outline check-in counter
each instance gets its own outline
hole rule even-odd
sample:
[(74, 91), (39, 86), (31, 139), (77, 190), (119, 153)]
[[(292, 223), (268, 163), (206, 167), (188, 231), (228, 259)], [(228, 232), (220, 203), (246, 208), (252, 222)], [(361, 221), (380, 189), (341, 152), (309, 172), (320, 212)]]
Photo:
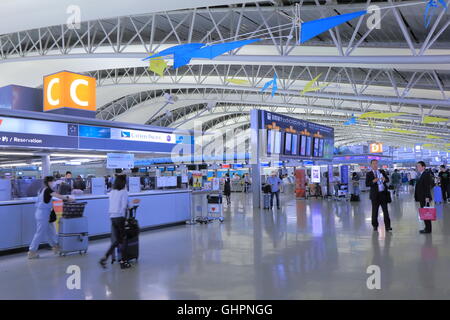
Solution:
[[(191, 219), (191, 191), (186, 189), (181, 190), (155, 190), (136, 193), (129, 193), (130, 200), (137, 198), (141, 200), (137, 213), (137, 217), (141, 229), (182, 223)], [(11, 249), (26, 247), (30, 244), (36, 229), (36, 225), (34, 216), (35, 210), (35, 198), (24, 198), (18, 200), (0, 201), (0, 252)], [(87, 201), (84, 214), (88, 218), (89, 234), (90, 237), (110, 234), (111, 226), (108, 211), (108, 195), (81, 195), (75, 197), (77, 201)]]

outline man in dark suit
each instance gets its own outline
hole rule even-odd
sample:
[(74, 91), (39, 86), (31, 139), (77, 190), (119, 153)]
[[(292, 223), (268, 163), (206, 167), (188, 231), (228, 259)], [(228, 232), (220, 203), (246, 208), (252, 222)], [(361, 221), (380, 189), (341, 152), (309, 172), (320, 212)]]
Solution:
[(385, 227), (386, 231), (392, 231), (390, 219), (388, 209), (388, 189), (387, 184), (389, 180), (384, 170), (378, 169), (378, 161), (374, 159), (371, 162), (371, 171), (368, 172), (366, 176), (366, 187), (370, 187), (370, 197), (372, 204), (372, 224), (374, 231), (378, 231), (378, 215), (379, 207), (382, 207), (383, 214)]
[[(434, 183), (433, 178), (429, 171), (424, 169), (426, 169), (426, 165), (423, 161), (419, 161), (416, 166), (418, 172), (418, 176), (416, 180), (415, 191), (414, 198), (415, 196), (415, 201), (419, 202), (421, 208), (425, 207), (432, 199), (431, 190)], [(432, 233), (432, 227), (431, 220), (424, 220), (425, 225), (425, 229), (420, 231), (420, 233)]]

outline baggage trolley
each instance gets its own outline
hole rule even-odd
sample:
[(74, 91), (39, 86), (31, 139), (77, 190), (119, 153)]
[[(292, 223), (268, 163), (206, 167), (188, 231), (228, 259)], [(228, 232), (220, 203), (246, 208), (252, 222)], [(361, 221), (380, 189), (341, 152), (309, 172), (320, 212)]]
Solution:
[(82, 217), (84, 212), (84, 209), (87, 203), (88, 202), (72, 202), (64, 201), (63, 204), (63, 208), (62, 217), (65, 218), (75, 218)]
[(222, 201), (223, 199), (221, 194), (209, 194), (206, 196), (207, 202), (207, 214), (205, 217), (201, 216), (196, 219), (197, 222), (206, 224), (213, 221), (214, 220), (218, 220), (221, 222), (225, 221), (224, 220), (223, 213), (223, 208)]
[(59, 255), (64, 257), (67, 253), (78, 252), (81, 254), (86, 254), (88, 249), (88, 231), (87, 218), (83, 217), (84, 209), (87, 203), (88, 202), (69, 202), (63, 201), (63, 208), (62, 217), (59, 221), (59, 227), (58, 240), (60, 248)]

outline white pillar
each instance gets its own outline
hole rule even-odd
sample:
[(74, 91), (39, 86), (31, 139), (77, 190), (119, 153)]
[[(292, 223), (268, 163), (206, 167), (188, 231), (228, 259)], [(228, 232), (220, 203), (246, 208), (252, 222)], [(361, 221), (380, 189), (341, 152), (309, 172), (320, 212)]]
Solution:
[(44, 178), (46, 176), (52, 175), (50, 173), (50, 155), (43, 155), (42, 158), (42, 172), (41, 170), (42, 178)]
[(261, 156), (259, 130), (260, 127), (259, 122), (260, 120), (258, 116), (259, 114), (258, 110), (254, 109), (250, 111), (251, 135), (251, 156), (250, 160), (251, 166), (252, 188), (253, 202), (253, 208), (261, 208), (261, 165), (260, 158)]

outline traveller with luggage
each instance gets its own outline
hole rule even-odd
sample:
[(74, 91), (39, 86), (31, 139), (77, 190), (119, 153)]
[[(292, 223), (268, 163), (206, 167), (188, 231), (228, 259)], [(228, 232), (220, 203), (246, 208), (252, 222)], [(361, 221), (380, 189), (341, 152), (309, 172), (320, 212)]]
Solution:
[(445, 165), (441, 165), (440, 168), (439, 176), (441, 187), (443, 201), (446, 202), (449, 197), (450, 176), (450, 172), (446, 167)]
[(280, 192), (280, 188), (282, 184), (282, 181), (278, 176), (276, 171), (273, 171), (271, 175), (267, 178), (267, 182), (271, 187), (271, 194), (270, 207), (272, 208), (274, 204), (274, 200), (273, 202), (274, 197), (276, 197), (277, 203), (277, 209), (280, 209), (280, 200), (279, 196)]
[(36, 231), (29, 248), (28, 257), (30, 259), (40, 258), (37, 252), (40, 244), (45, 238), (48, 238), (49, 243), (52, 247), (54, 253), (57, 254), (59, 249), (56, 231), (53, 223), (56, 221), (56, 215), (53, 210), (53, 205), (52, 198), (56, 198), (69, 201), (73, 200), (69, 195), (62, 195), (53, 191), (55, 187), (55, 178), (52, 176), (48, 176), (44, 178), (44, 187), (37, 197), (35, 216), (37, 226)]
[(402, 178), (399, 172), (398, 173), (398, 169), (395, 169), (394, 172), (391, 177), (391, 183), (393, 187), (393, 192), (394, 196), (399, 196), (399, 191), (402, 179)]
[(359, 173), (353, 172), (352, 175), (352, 189), (353, 191), (351, 195), (350, 201), (360, 201), (360, 190), (359, 186), (360, 178), (358, 174)]
[[(106, 269), (106, 263), (108, 259), (113, 253), (116, 248), (123, 245), (126, 236), (125, 231), (126, 216), (128, 207), (128, 192), (126, 188), (126, 175), (117, 175), (113, 184), (113, 188), (109, 194), (109, 214), (112, 226), (112, 239), (114, 239), (106, 253), (99, 262), (102, 267)], [(120, 260), (119, 260), (121, 268), (124, 269), (130, 268), (131, 266), (127, 258), (127, 252), (122, 251)]]
[[(432, 173), (426, 169), (426, 165), (424, 161), (420, 161), (415, 165), (418, 171), (418, 175), (417, 182), (415, 186), (415, 191), (414, 195), (415, 201), (420, 203), (420, 208), (428, 207), (431, 200), (432, 200), (432, 196), (431, 191), (433, 187), (434, 183)], [(420, 233), (427, 234), (432, 232), (432, 225), (431, 220), (424, 220), (425, 228), (422, 230), (420, 230)]]
[(230, 204), (231, 206), (230, 194), (231, 196), (231, 181), (230, 177), (228, 173), (225, 174), (224, 187), (224, 191), (223, 193), (226, 198), (228, 207)]

